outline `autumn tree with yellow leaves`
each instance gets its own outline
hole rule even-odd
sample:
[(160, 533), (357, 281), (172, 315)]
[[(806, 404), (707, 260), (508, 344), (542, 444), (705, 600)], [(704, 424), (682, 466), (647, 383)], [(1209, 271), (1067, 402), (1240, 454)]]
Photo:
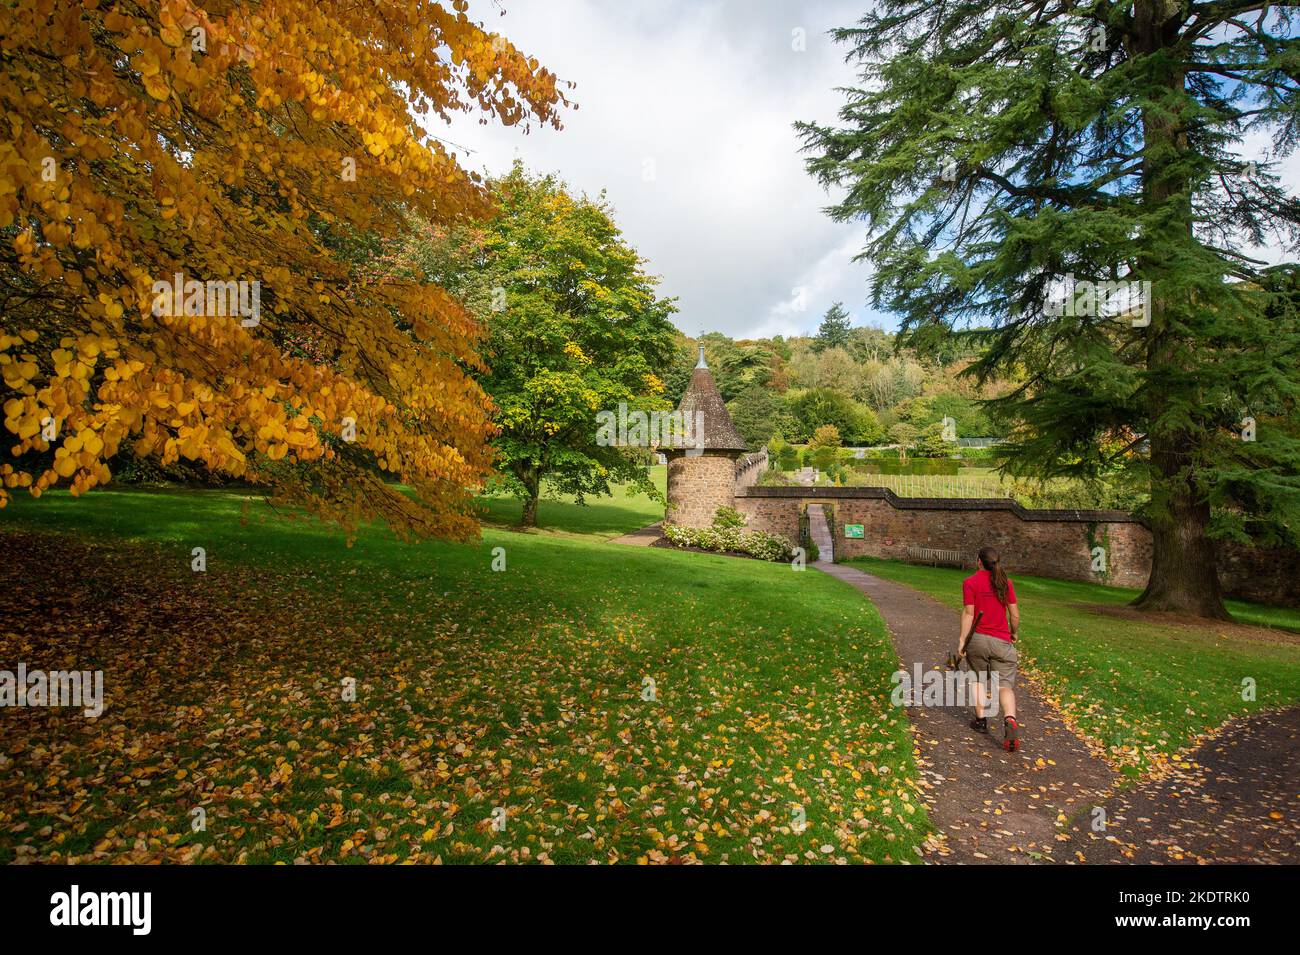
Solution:
[(110, 461), (120, 454), (199, 463), (214, 473), (249, 480), (348, 527), (377, 516), (401, 531), (461, 538), (474, 534), (469, 498), (491, 469), (492, 404), (475, 379), (481, 325), (445, 290), (422, 281), (359, 269), (340, 250), (352, 237), (389, 235), (407, 212), (446, 226), (490, 216), (493, 202), (481, 183), (421, 127), (424, 120), (477, 109), (507, 124), (553, 124), (567, 101), (554, 75), (467, 16), (461, 0), (448, 5), (418, 0), (272, 0), (261, 2), (15, 0), (0, 7), (0, 96), (5, 134), (0, 146), (0, 356), (5, 430), (14, 440), (0, 471), (0, 505), (19, 487), (34, 495), (62, 483), (78, 494), (110, 480)]

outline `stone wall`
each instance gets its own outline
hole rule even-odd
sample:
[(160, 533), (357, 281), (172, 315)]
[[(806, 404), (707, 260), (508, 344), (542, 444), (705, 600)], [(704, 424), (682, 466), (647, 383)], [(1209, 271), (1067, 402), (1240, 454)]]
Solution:
[(1228, 595), (1247, 600), (1300, 607), (1300, 555), (1292, 550), (1279, 548), (1271, 549), (1249, 548), (1233, 543), (1221, 543), (1217, 545), (1220, 579)]
[(738, 492), (734, 506), (747, 517), (747, 529), (764, 531), (784, 537), (792, 543), (798, 544), (800, 536), (800, 524), (801, 502), (787, 498), (774, 498), (753, 496), (748, 492)]
[[(926, 508), (900, 508), (885, 500), (847, 500), (835, 501), (835, 552), (838, 557), (872, 556), (906, 560), (908, 546), (961, 551), (972, 558), (983, 545), (998, 548), (1005, 566), (1029, 574), (1067, 580), (1093, 581), (1102, 579), (1117, 586), (1144, 587), (1149, 573), (1151, 553), (1150, 531), (1121, 512), (1076, 512), (1036, 514), (1030, 519), (1009, 509), (958, 510), (944, 506), (944, 500), (926, 500)], [(1094, 574), (1092, 551), (1097, 546), (1104, 547), (1108, 575)], [(863, 524), (864, 538), (844, 538), (844, 524)]]
[[(1119, 586), (1144, 588), (1149, 574), (1152, 550), (1149, 528), (1122, 511), (1057, 510), (1028, 510), (1008, 500), (978, 500), (901, 498), (884, 488), (751, 487), (738, 493), (735, 507), (749, 517), (749, 527), (777, 533), (797, 543), (800, 511), (809, 503), (825, 504), (834, 539), (836, 559), (860, 556), (907, 559), (909, 546), (965, 552), (972, 557), (985, 543), (998, 548), (1008, 571), (1060, 579), (1104, 582)], [(1293, 551), (1263, 551), (1220, 543), (1220, 580), (1229, 596), (1300, 607), (1300, 555)], [(1096, 545), (1106, 548), (1107, 575), (1093, 573), (1091, 552)], [(863, 524), (862, 539), (844, 537), (844, 524)]]
[(711, 527), (718, 506), (735, 506), (736, 467), (734, 455), (709, 453), (693, 456), (679, 452), (669, 454), (667, 469), (667, 491), (668, 505), (665, 517), (667, 523), (696, 527)]
[(735, 486), (737, 491), (756, 484), (768, 468), (768, 451), (764, 448), (758, 451), (744, 455), (736, 461), (735, 478)]

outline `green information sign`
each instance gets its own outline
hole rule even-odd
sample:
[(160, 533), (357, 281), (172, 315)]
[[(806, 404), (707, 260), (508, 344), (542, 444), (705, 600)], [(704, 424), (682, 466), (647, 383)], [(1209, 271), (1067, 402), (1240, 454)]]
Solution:
[(846, 524), (844, 527), (844, 536), (847, 538), (864, 538), (864, 525), (858, 524)]

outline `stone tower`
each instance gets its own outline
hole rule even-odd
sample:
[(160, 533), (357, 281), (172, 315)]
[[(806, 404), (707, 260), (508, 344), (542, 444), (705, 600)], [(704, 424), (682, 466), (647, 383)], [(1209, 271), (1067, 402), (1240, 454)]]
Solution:
[(693, 447), (682, 449), (664, 449), (667, 460), (667, 523), (693, 527), (707, 527), (712, 524), (717, 507), (734, 506), (736, 459), (747, 450), (744, 440), (737, 432), (706, 362), (702, 344), (699, 359), (678, 409), (685, 420), (698, 423)]

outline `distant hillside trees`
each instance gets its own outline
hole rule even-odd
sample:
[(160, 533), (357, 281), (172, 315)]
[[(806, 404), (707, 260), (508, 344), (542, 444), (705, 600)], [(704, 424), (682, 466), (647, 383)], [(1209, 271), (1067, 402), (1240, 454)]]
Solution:
[(969, 338), (954, 346), (953, 361), (922, 360), (913, 350), (899, 347), (894, 335), (875, 327), (851, 327), (840, 344), (827, 347), (819, 338), (806, 337), (735, 340), (715, 331), (694, 339), (679, 335), (673, 349), (673, 359), (663, 375), (665, 399), (675, 404), (687, 386), (702, 342), (709, 366), (740, 433), (756, 448), (780, 432), (789, 441), (803, 443), (823, 424), (835, 424), (846, 441), (858, 445), (889, 442), (907, 444), (927, 425), (953, 417), (960, 437), (998, 437), (1004, 433), (984, 409), (983, 402), (1006, 391), (1007, 383), (993, 381), (980, 387), (961, 373), (979, 354)]
[(774, 435), (796, 435), (801, 428), (782, 395), (758, 385), (750, 385), (731, 401), (727, 403), (727, 408), (737, 429), (751, 449), (756, 449), (767, 444)]
[(798, 436), (800, 440), (809, 440), (818, 428), (824, 425), (833, 425), (845, 441), (851, 444), (873, 444), (884, 440), (884, 431), (875, 414), (868, 408), (839, 391), (827, 388), (814, 388), (799, 393), (790, 400), (790, 409), (798, 424)]
[(950, 393), (927, 396), (919, 396), (906, 402), (902, 410), (901, 419), (922, 430), (932, 424), (942, 424), (945, 418), (950, 419), (959, 438), (989, 437), (999, 437), (1003, 434), (1001, 427), (995, 424), (989, 415), (976, 400)]

